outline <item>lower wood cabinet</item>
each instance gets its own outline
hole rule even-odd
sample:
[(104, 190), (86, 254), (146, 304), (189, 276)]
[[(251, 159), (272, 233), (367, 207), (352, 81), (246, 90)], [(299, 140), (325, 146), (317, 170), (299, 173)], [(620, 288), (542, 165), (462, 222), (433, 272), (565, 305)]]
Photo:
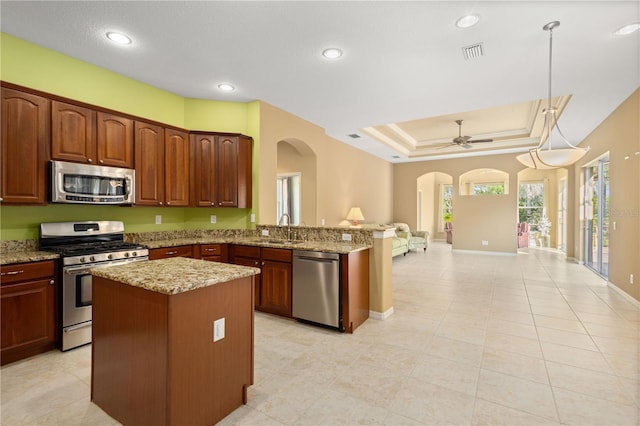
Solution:
[(261, 248), (261, 272), (262, 278), (259, 310), (287, 317), (292, 317), (292, 251), (288, 249)]
[[(245, 266), (260, 268), (261, 260), (261, 247), (253, 246), (236, 245), (234, 244), (229, 246), (229, 263)], [(261, 305), (262, 274), (254, 276), (254, 293), (255, 309), (259, 309)]]
[(30, 263), (9, 265), (0, 267), (2, 282), (0, 289), (1, 301), (0, 311), (1, 319), (1, 344), (0, 359), (2, 365), (22, 359), (55, 348), (57, 340), (56, 302), (57, 298), (56, 260)]
[(185, 246), (180, 246), (160, 248), (154, 249), (149, 250), (149, 260), (153, 260), (174, 257), (186, 257), (193, 258), (193, 245), (183, 245)]
[(219, 262), (227, 262), (227, 244), (201, 244), (197, 247), (199, 248), (199, 253), (197, 256), (194, 252), (194, 257), (198, 257), (203, 260)]

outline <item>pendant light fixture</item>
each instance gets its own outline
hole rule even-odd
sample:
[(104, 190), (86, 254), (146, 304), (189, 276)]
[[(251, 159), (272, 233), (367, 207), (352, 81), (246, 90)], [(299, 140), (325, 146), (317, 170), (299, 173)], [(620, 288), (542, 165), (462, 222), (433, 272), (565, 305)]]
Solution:
[[(557, 107), (552, 107), (551, 101), (552, 91), (552, 60), (553, 30), (560, 25), (560, 21), (554, 21), (543, 26), (543, 30), (549, 31), (549, 72), (548, 103), (547, 108), (543, 110), (545, 117), (543, 132), (538, 146), (529, 150), (529, 152), (520, 155), (515, 158), (529, 168), (542, 169), (552, 169), (571, 165), (580, 159), (588, 152), (589, 148), (580, 148), (572, 144), (564, 137), (558, 125)], [(553, 147), (551, 135), (554, 129), (555, 129), (565, 147)]]

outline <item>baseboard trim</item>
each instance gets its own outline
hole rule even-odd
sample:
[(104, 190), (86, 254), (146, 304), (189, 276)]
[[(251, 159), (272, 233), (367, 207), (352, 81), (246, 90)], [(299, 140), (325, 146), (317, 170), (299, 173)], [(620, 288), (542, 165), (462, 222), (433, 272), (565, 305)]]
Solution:
[(607, 286), (611, 287), (614, 290), (626, 299), (637, 307), (640, 308), (640, 301), (636, 299), (632, 296), (614, 284), (608, 281), (607, 282)]
[(373, 319), (380, 320), (385, 320), (392, 315), (394, 311), (394, 310), (393, 306), (386, 311), (385, 312), (369, 311), (369, 317)]

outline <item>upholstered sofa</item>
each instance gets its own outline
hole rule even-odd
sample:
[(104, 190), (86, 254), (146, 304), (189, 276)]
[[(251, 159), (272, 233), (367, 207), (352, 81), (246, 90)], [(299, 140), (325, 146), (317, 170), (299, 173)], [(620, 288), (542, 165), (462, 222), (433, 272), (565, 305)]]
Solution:
[(428, 231), (411, 231), (409, 227), (406, 223), (394, 223), (391, 225), (395, 227), (395, 235), (392, 239), (392, 258), (400, 254), (404, 255), (411, 250), (422, 248), (425, 252), (428, 245), (428, 238), (429, 234)]

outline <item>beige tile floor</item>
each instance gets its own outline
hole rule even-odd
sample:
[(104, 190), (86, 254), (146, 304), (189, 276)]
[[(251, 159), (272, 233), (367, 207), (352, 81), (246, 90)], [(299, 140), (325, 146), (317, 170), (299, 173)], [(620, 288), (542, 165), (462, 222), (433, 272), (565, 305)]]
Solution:
[[(256, 313), (255, 384), (249, 391), (249, 403), (225, 418), (221, 424), (256, 425), (446, 424), (563, 425), (637, 425), (640, 421), (640, 308), (609, 288), (603, 280), (579, 264), (567, 263), (562, 255), (550, 250), (527, 249), (514, 257), (453, 252), (449, 245), (432, 243), (426, 253), (415, 252), (393, 259), (394, 314), (385, 321), (369, 320), (351, 336)], [(90, 346), (65, 353), (54, 351), (1, 368), (2, 425), (108, 425), (117, 423), (89, 401)]]

